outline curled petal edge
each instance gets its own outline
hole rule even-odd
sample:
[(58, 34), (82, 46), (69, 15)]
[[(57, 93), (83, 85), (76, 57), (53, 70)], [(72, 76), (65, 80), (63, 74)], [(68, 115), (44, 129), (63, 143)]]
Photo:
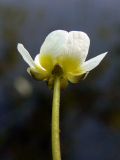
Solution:
[(27, 71), (34, 79), (39, 80), (44, 80), (44, 81), (48, 79), (48, 75), (49, 76), (47, 71), (43, 70), (40, 68), (33, 68), (29, 67), (28, 66)]

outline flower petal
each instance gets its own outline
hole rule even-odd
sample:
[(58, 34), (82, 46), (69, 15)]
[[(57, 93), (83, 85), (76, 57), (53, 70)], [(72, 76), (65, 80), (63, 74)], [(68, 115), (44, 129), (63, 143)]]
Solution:
[(46, 69), (41, 66), (40, 61), (40, 54), (37, 54), (34, 60), (35, 64), (38, 68), (41, 68), (41, 70), (46, 71)]
[(108, 53), (106, 52), (104, 53), (103, 53), (87, 61), (83, 63), (81, 67), (84, 68), (85, 71), (87, 72), (93, 69), (99, 65), (99, 64), (106, 55)]
[(45, 71), (40, 68), (33, 68), (29, 67), (28, 69), (27, 67), (27, 71), (31, 76), (37, 80), (47, 80), (49, 76), (48, 72)]
[(40, 60), (39, 55), (38, 53), (35, 57), (34, 61), (37, 66), (40, 66)]
[(35, 64), (32, 58), (29, 53), (24, 47), (22, 44), (18, 43), (17, 48), (19, 52), (22, 56), (23, 58), (30, 67), (34, 67), (35, 65)]
[(85, 73), (77, 73), (79, 74), (68, 73), (67, 75), (67, 79), (72, 83), (78, 83), (82, 78), (83, 80), (86, 75)]
[(87, 56), (89, 48), (90, 42), (90, 40), (87, 34), (83, 32), (76, 31), (73, 31), (69, 32), (69, 38), (68, 36), (67, 46), (69, 54), (70, 54), (77, 57), (79, 59), (80, 59), (81, 64), (83, 62), (84, 62)]
[(61, 51), (62, 53), (64, 49), (64, 45), (68, 37), (68, 32), (63, 30), (58, 30), (51, 32), (46, 38), (42, 46), (41, 47), (40, 52), (40, 56), (42, 56), (44, 54), (49, 54), (53, 56), (54, 57), (59, 56), (57, 55), (61, 54)]

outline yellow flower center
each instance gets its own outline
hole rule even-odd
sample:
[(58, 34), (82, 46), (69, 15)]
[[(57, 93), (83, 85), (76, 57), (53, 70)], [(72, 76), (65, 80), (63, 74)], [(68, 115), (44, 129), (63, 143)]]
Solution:
[(35, 69), (34, 68), (29, 70), (30, 74), (36, 79), (40, 80), (44, 80), (48, 82), (48, 85), (51, 89), (53, 86), (55, 77), (58, 76), (60, 77), (61, 83), (61, 88), (65, 88), (67, 86), (68, 82), (69, 81), (73, 83), (75, 83), (79, 82), (79, 81), (84, 73), (85, 73), (83, 69), (82, 70), (80, 60), (77, 56), (77, 58), (68, 54), (67, 55), (63, 54), (59, 56), (55, 57), (54, 55), (50, 54), (42, 54), (39, 59), (40, 61), (40, 65), (46, 70), (41, 70), (37, 65)]
[[(45, 56), (45, 54), (41, 56), (40, 59), (40, 63), (42, 67), (46, 69), (46, 70), (49, 74), (53, 73), (57, 65), (58, 66), (63, 70), (63, 73), (64, 75), (68, 73), (75, 73), (73, 74), (79, 73), (83, 70), (81, 69), (80, 68), (80, 62), (79, 58), (73, 57), (75, 56), (67, 55), (61, 55), (57, 57), (54, 57), (50, 54), (46, 54)], [(57, 66), (57, 70), (58, 72), (58, 68)]]

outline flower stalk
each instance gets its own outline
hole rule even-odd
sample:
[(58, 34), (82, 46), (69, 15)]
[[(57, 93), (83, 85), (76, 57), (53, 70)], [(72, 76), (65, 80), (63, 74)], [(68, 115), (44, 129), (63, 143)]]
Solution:
[(60, 113), (59, 115), (60, 101), (60, 78), (61, 77), (57, 76), (54, 81), (54, 87), (53, 96), (52, 111), (52, 152), (53, 160), (61, 160), (60, 144), (60, 140), (59, 131), (60, 133), (59, 124), (59, 117)]

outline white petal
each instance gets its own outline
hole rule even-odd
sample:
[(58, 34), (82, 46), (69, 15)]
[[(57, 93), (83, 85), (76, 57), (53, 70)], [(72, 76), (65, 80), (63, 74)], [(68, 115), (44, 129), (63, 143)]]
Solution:
[(86, 70), (84, 71), (87, 72), (93, 69), (98, 66), (101, 61), (102, 61), (105, 56), (106, 56), (107, 52), (103, 53), (87, 61), (83, 63), (81, 67), (82, 67)]
[(87, 56), (90, 44), (90, 40), (87, 34), (83, 32), (75, 31), (71, 31), (70, 33), (69, 31), (69, 36), (67, 44), (67, 46), (69, 54), (73, 54), (71, 55), (78, 57), (76, 58), (80, 59), (80, 62), (84, 62)]
[(40, 54), (37, 54), (34, 60), (35, 64), (43, 70), (46, 71), (41, 65), (40, 62)]
[(35, 64), (32, 58), (29, 53), (24, 47), (22, 44), (18, 43), (17, 48), (19, 52), (22, 56), (23, 58), (30, 67), (34, 67), (35, 65)]
[(36, 65), (40, 66), (40, 62), (39, 57), (40, 54), (37, 54), (35, 57), (34, 61)]
[(66, 42), (66, 41), (68, 38), (68, 32), (63, 30), (57, 30), (52, 32), (46, 37), (46, 38), (42, 46), (41, 47), (40, 52), (40, 56), (44, 54), (50, 54), (55, 57), (64, 52), (64, 46)]

